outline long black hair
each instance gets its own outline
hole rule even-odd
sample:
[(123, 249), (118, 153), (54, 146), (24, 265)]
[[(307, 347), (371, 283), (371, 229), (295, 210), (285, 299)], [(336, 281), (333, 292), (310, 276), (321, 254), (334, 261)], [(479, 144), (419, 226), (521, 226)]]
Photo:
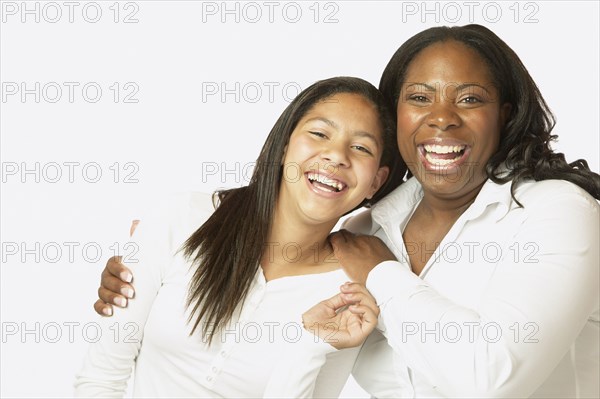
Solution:
[[(503, 129), (498, 149), (485, 166), (487, 175), (492, 181), (502, 184), (511, 181), (511, 191), (513, 198), (520, 205), (514, 196), (514, 191), (518, 183), (526, 179), (540, 180), (555, 179), (567, 180), (581, 187), (595, 198), (600, 200), (600, 176), (590, 170), (585, 160), (581, 159), (567, 164), (564, 154), (553, 151), (550, 146), (557, 136), (551, 134), (555, 124), (555, 119), (532, 78), (518, 56), (509, 46), (490, 30), (480, 25), (473, 24), (468, 26), (442, 27), (434, 27), (421, 32), (408, 39), (395, 53), (384, 70), (379, 86), (382, 93), (393, 106), (393, 112), (396, 113), (401, 87), (405, 79), (407, 70), (414, 57), (425, 48), (437, 42), (452, 40), (460, 42), (473, 49), (485, 60), (499, 90), (499, 104), (510, 103), (512, 108), (508, 120)], [(504, 165), (508, 170), (507, 174), (503, 169)]]
[[(389, 178), (369, 202), (374, 203), (400, 184), (407, 170), (399, 155), (396, 138), (396, 123), (391, 111), (380, 92), (371, 84), (361, 79), (349, 77), (338, 77), (317, 82), (301, 92), (287, 107), (278, 119), (267, 138), (258, 158), (248, 186), (218, 192), (215, 199), (219, 204), (211, 217), (190, 236), (183, 246), (184, 253), (196, 268), (189, 286), (187, 305), (192, 308), (189, 321), (194, 320), (192, 335), (202, 322), (202, 335), (210, 343), (215, 332), (223, 327), (231, 320), (238, 306), (242, 305), (257, 271), (263, 254), (272, 223), (275, 206), (283, 173), (282, 160), (291, 134), (300, 120), (316, 103), (339, 93), (359, 94), (374, 105), (378, 113), (384, 144), (380, 165), (390, 167)], [(365, 200), (359, 206), (368, 204)]]

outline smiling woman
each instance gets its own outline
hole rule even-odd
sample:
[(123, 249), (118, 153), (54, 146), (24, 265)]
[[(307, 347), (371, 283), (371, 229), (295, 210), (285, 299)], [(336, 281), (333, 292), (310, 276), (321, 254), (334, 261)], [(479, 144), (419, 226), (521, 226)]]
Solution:
[[(339, 297), (346, 301), (365, 296), (364, 283), (381, 309), (380, 321), (386, 340), (374, 333), (368, 338), (356, 363), (354, 375), (375, 397), (598, 397), (599, 347), (598, 343), (599, 247), (600, 177), (582, 160), (567, 164), (564, 155), (551, 149), (553, 118), (535, 83), (515, 53), (489, 29), (478, 25), (459, 27), (435, 27), (417, 34), (400, 47), (384, 71), (380, 85), (382, 92), (396, 106), (398, 147), (413, 176), (370, 210), (346, 222), (346, 228), (377, 237), (340, 233), (332, 237), (334, 252), (347, 274), (357, 283), (344, 286)], [(325, 309), (333, 313), (340, 304), (334, 298), (309, 310), (304, 318), (321, 327), (329, 322)], [(386, 376), (388, 384), (374, 382), (376, 376)]]

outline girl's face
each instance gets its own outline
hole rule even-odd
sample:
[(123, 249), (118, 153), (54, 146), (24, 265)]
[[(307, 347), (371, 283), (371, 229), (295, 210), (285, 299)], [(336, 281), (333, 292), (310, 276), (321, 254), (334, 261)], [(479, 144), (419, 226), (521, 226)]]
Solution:
[(476, 51), (457, 41), (447, 41), (433, 44), (423, 50), (411, 61), (400, 93), (397, 110), (398, 145), (402, 156), (413, 174), (423, 186), (424, 191), (446, 199), (457, 198), (477, 190), (486, 178), (485, 165), (498, 148), (501, 132), (510, 111), (510, 104), (499, 104), (499, 94), (487, 65)]
[(374, 105), (360, 95), (345, 93), (341, 93), (319, 101), (301, 118), (290, 137), (286, 150), (283, 163), (283, 177), (281, 181), (279, 203), (288, 212), (295, 212), (302, 217), (317, 222), (322, 222), (335, 220), (358, 205), (366, 198), (371, 198), (386, 180), (389, 168), (379, 166), (383, 148), (382, 129), (379, 122), (379, 115)]

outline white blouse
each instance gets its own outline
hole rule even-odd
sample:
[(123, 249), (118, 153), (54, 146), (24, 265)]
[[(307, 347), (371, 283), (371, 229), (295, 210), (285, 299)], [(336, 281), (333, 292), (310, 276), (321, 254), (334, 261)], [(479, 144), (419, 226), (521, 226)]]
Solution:
[[(123, 397), (133, 368), (135, 373), (133, 394), (138, 397), (334, 397), (340, 394), (359, 349), (338, 351), (302, 328), (301, 314), (320, 301), (339, 292), (339, 286), (349, 279), (341, 270), (317, 274), (285, 277), (266, 282), (261, 268), (256, 274), (244, 305), (225, 329), (213, 338), (212, 346), (203, 342), (198, 330), (192, 335), (185, 302), (191, 276), (190, 265), (177, 251), (192, 232), (212, 214), (211, 196), (194, 194), (174, 205), (177, 215), (166, 218), (149, 218), (141, 221), (133, 237), (140, 251), (124, 262), (133, 271), (136, 294), (126, 309), (115, 309), (114, 317), (102, 319), (103, 333), (99, 341), (91, 345), (75, 383), (77, 397)], [(327, 359), (327, 366), (320, 369)]]
[(402, 232), (423, 195), (421, 185), (413, 178), (401, 186), (366, 213), (357, 216), (345, 225), (349, 229), (379, 236), (395, 254), (398, 260), (380, 263), (369, 275), (367, 287), (375, 297), (381, 310), (379, 326), (387, 340), (375, 332), (362, 347), (353, 375), (363, 387), (377, 397), (439, 398), (446, 397), (520, 397), (551, 398), (599, 397), (599, 242), (599, 205), (588, 193), (571, 183), (559, 180), (522, 183), (517, 187), (515, 197), (525, 206), (521, 209), (511, 198), (510, 183), (502, 185), (487, 181), (475, 201), (461, 216), (443, 239), (418, 277), (410, 271), (408, 254), (416, 249), (414, 243), (403, 243)]

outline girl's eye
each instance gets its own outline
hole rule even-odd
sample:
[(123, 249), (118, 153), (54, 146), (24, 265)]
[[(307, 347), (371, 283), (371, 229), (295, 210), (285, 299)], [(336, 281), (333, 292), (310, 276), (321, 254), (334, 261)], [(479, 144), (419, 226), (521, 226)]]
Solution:
[(309, 131), (310, 134), (315, 136), (318, 137), (323, 138), (327, 138), (327, 136), (323, 133), (315, 131)]
[(372, 155), (372, 152), (367, 148), (359, 145), (355, 145), (351, 147), (359, 151), (363, 152), (367, 154)]

